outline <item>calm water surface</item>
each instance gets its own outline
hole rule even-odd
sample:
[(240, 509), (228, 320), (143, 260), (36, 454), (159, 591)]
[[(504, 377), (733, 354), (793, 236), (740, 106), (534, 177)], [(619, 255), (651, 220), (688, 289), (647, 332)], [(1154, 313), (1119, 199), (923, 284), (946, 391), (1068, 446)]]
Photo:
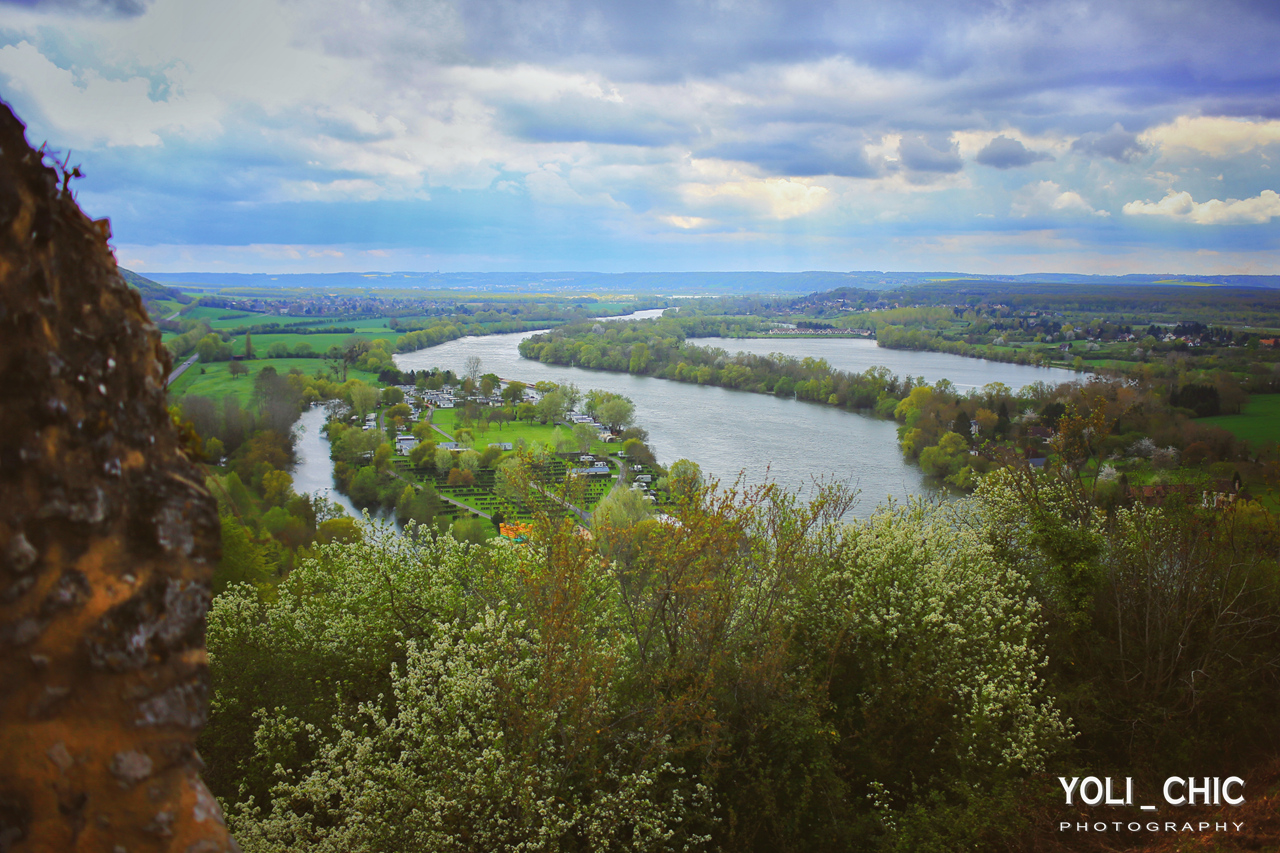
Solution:
[(328, 412), (323, 406), (314, 406), (303, 413), (294, 428), (296, 437), (295, 450), (297, 461), (291, 473), (294, 480), (294, 490), (299, 494), (317, 494), (340, 505), (351, 515), (359, 517), (359, 513), (346, 496), (338, 492), (333, 477), (329, 441), (322, 431)]
[(761, 355), (780, 353), (798, 358), (824, 359), (835, 369), (858, 373), (881, 364), (899, 376), (923, 377), (930, 385), (944, 378), (949, 380), (962, 392), (993, 382), (1001, 382), (1016, 390), (1039, 380), (1053, 384), (1074, 379), (1074, 374), (1061, 368), (1045, 368), (968, 358), (942, 353), (879, 348), (872, 339), (811, 337), (807, 338), (762, 338), (742, 339), (708, 338), (693, 339), (691, 343), (723, 349), (730, 354), (744, 352)]
[[(748, 485), (772, 480), (787, 488), (810, 491), (815, 480), (839, 479), (861, 490), (861, 499), (853, 514), (864, 517), (889, 496), (900, 501), (911, 495), (933, 494), (916, 466), (905, 463), (898, 450), (895, 423), (823, 406), (757, 394), (604, 371), (544, 364), (520, 358), (516, 346), (532, 332), (457, 339), (433, 348), (394, 356), (401, 370), (440, 368), (463, 373), (467, 357), (479, 356), (484, 371), (530, 383), (546, 380), (577, 385), (582, 390), (597, 388), (623, 394), (635, 402), (637, 422), (649, 432), (651, 446), (663, 465), (683, 457), (697, 462), (705, 473), (729, 483), (741, 474)], [(998, 380), (1016, 388), (1037, 380), (1054, 381), (1071, 377), (1068, 373), (938, 354), (879, 349), (872, 341), (849, 339), (701, 339), (697, 343), (738, 351), (821, 357), (839, 369), (860, 371), (881, 363), (897, 374), (923, 375), (930, 383), (945, 376), (963, 388)]]

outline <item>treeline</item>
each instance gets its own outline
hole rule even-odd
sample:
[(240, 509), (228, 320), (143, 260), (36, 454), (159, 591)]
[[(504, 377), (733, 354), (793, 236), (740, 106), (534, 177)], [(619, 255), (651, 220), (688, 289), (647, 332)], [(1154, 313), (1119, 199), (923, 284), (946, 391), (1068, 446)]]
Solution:
[(274, 589), (234, 586), (215, 599), (208, 625), (213, 714), (199, 744), (209, 781), (245, 851), (628, 850), (849, 851), (1036, 848), (1046, 809), (1062, 807), (1054, 776), (1110, 767), (1150, 789), (1168, 774), (1245, 775), (1280, 749), (1280, 589), (1277, 520), (1249, 504), (1218, 512), (1187, 504), (1102, 510), (1077, 480), (1011, 469), (988, 477), (974, 498), (943, 506), (882, 509), (866, 522), (840, 523), (852, 495), (827, 488), (808, 506), (770, 486), (738, 495), (687, 482), (666, 520), (611, 512), (589, 539), (555, 513), (537, 514), (527, 544), (463, 545), (450, 536), (400, 536), (365, 528), (359, 540), (320, 546)]
[[(533, 336), (520, 343), (519, 351), (523, 357), (550, 363), (619, 371), (782, 396), (859, 410), (871, 410), (888, 417), (896, 403), (921, 381), (891, 374), (885, 367), (873, 367), (859, 374), (835, 370), (825, 360), (809, 358), (798, 359), (778, 354), (763, 356), (746, 353), (731, 354), (720, 348), (699, 346), (687, 341), (686, 337), (721, 335), (724, 318), (703, 317), (677, 319), (664, 317), (651, 320), (596, 326), (576, 325)], [(749, 318), (740, 325), (749, 329), (763, 322)]]
[[(1231, 372), (1192, 370), (1165, 382), (1094, 378), (1089, 383), (1032, 383), (1016, 393), (999, 382), (961, 394), (945, 379), (931, 386), (916, 377), (898, 377), (879, 365), (857, 374), (836, 370), (823, 360), (729, 352), (684, 341), (685, 325), (704, 330), (711, 319), (684, 320), (660, 319), (620, 324), (615, 328), (572, 326), (528, 338), (520, 344), (521, 356), (545, 362), (620, 371), (786, 397), (898, 419), (900, 448), (907, 458), (918, 462), (925, 473), (964, 489), (973, 489), (983, 473), (1017, 459), (1060, 457), (1064, 451), (1050, 439), (1066, 406), (1081, 414), (1096, 410), (1098, 398), (1106, 400), (1107, 417), (1095, 425), (1092, 439), (1098, 451), (1087, 456), (1095, 471), (1105, 457), (1117, 456), (1149, 474), (1152, 460), (1174, 459), (1175, 464), (1158, 463), (1161, 470), (1181, 466), (1204, 469), (1216, 476), (1242, 475), (1246, 480), (1274, 480), (1269, 468), (1251, 457), (1248, 448), (1223, 429), (1196, 423), (1195, 417), (1238, 410), (1249, 397)], [(1145, 443), (1138, 452), (1128, 452), (1143, 440), (1165, 452), (1155, 456)]]
[(959, 488), (972, 489), (989, 470), (1011, 464), (1026, 465), (1031, 458), (1054, 464), (1076, 476), (1082, 473), (1108, 482), (1102, 492), (1110, 502), (1126, 500), (1121, 490), (1130, 475), (1143, 477), (1177, 468), (1197, 469), (1210, 476), (1272, 482), (1276, 476), (1250, 452), (1250, 448), (1225, 429), (1195, 422), (1199, 413), (1187, 404), (1217, 405), (1221, 397), (1236, 397), (1241, 392), (1228, 375), (1218, 377), (1226, 387), (1221, 394), (1214, 384), (1148, 385), (1097, 377), (1088, 382), (1032, 383), (1015, 392), (998, 382), (961, 394), (947, 381), (914, 387), (893, 409), (892, 415), (899, 423), (899, 443), (904, 456), (918, 462), (923, 472)]

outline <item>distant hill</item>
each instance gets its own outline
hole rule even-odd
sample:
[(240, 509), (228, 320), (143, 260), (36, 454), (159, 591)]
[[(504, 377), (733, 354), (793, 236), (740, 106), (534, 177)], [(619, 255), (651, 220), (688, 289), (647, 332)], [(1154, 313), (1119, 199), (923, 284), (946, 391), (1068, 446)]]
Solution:
[(165, 300), (170, 300), (185, 304), (192, 302), (192, 297), (157, 282), (127, 269), (119, 268), (119, 271), (126, 282), (140, 292), (145, 302)]
[(567, 272), (353, 272), (320, 274), (152, 273), (154, 280), (205, 287), (302, 288), (379, 288), (519, 292), (608, 292), (665, 294), (771, 294), (808, 293), (850, 287), (878, 290), (933, 283), (962, 281), (1034, 284), (1216, 285), (1280, 289), (1280, 276), (1260, 275), (1197, 276), (1174, 274), (1141, 274), (1112, 276), (1053, 273), (1001, 276), (951, 272), (811, 271), (791, 273), (771, 272), (654, 272), (606, 273), (571, 271)]

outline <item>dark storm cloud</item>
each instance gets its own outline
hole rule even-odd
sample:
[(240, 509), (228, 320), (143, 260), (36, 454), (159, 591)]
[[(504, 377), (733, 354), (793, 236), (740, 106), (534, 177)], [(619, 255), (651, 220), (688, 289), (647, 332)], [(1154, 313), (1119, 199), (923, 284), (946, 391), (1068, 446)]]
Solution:
[(1130, 162), (1135, 158), (1146, 153), (1149, 149), (1137, 139), (1137, 135), (1125, 130), (1117, 124), (1105, 133), (1087, 133), (1073, 142), (1071, 150), (1093, 157), (1105, 157), (1120, 162)]
[(1045, 152), (1033, 151), (1026, 148), (1021, 141), (1000, 135), (991, 140), (977, 155), (976, 159), (978, 163), (1000, 169), (1006, 169), (1026, 166), (1034, 163), (1053, 159), (1053, 157)]
[(923, 137), (915, 136), (904, 136), (899, 146), (900, 162), (909, 169), (917, 172), (952, 173), (960, 171), (963, 165), (958, 150), (958, 144), (942, 139), (927, 140)]
[(653, 112), (610, 101), (569, 95), (547, 103), (526, 102), (503, 105), (500, 111), (500, 123), (504, 130), (516, 137), (539, 142), (584, 142), (644, 146), (660, 146), (688, 140), (693, 130), (676, 120), (665, 118)]

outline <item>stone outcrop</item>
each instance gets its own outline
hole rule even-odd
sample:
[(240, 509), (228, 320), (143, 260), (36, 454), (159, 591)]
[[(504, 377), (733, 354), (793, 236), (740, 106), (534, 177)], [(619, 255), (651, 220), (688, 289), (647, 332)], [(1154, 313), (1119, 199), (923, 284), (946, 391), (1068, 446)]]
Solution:
[(170, 362), (137, 294), (123, 282), (108, 246), (106, 222), (93, 223), (79, 210), (58, 170), (46, 167), (25, 140), (23, 127), (6, 106), (0, 103), (0, 851), (55, 850), (208, 852), (234, 849), (216, 803), (199, 778), (195, 736), (205, 720), (208, 687), (204, 624), (218, 540), (218, 513), (166, 412), (164, 385)]

